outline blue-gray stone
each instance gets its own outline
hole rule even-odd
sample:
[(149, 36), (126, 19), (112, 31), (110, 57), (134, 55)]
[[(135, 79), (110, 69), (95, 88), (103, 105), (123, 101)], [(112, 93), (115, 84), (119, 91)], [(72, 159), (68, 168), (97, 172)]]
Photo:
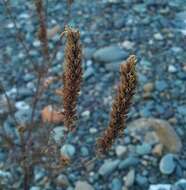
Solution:
[(122, 183), (120, 179), (118, 178), (114, 178), (112, 181), (111, 185), (111, 189), (114, 190), (122, 190)]
[(148, 184), (148, 180), (147, 177), (143, 176), (139, 174), (137, 174), (136, 179), (136, 183), (141, 186), (146, 186)]
[(155, 81), (155, 86), (158, 91), (162, 91), (166, 89), (168, 85), (167, 84), (164, 80), (158, 80), (160, 81)]
[(91, 59), (95, 51), (95, 48), (85, 48), (83, 53), (86, 59)]
[(27, 73), (23, 76), (24, 81), (27, 82), (28, 82), (34, 79), (35, 77), (33, 74)]
[(89, 155), (89, 151), (87, 147), (81, 147), (81, 154), (84, 158), (85, 157)]
[(98, 173), (102, 176), (108, 176), (109, 175), (117, 168), (120, 161), (118, 160), (112, 160), (114, 161), (110, 160), (105, 161), (104, 163), (99, 169)]
[(31, 89), (27, 88), (23, 88), (25, 87), (21, 88), (20, 88), (18, 92), (20, 94), (18, 95), (20, 99), (27, 97), (33, 96), (34, 93)]
[(119, 166), (117, 167), (120, 169), (124, 169), (128, 168), (132, 166), (136, 166), (139, 162), (139, 159), (137, 157), (129, 156), (128, 158), (120, 162)]
[(95, 72), (93, 68), (92, 67), (88, 67), (85, 71), (83, 76), (86, 80), (87, 79), (92, 76), (93, 76), (94, 72)]
[(160, 163), (159, 167), (162, 174), (170, 175), (171, 174), (174, 172), (176, 165), (175, 160), (174, 162), (175, 157), (174, 155), (169, 153), (170, 154), (166, 154), (165, 157), (164, 155), (160, 161)]
[(33, 186), (29, 189), (32, 190), (41, 190), (41, 188), (37, 186)]
[(52, 132), (52, 136), (54, 139), (56, 143), (61, 143), (61, 139), (62, 140), (64, 136), (65, 128), (62, 126), (57, 126), (59, 127), (55, 127)]
[(145, 59), (143, 59), (140, 61), (140, 65), (143, 67), (147, 68), (152, 66), (152, 63)]
[(62, 146), (61, 150), (60, 150), (62, 155), (65, 155), (69, 157), (73, 157), (75, 154), (76, 150), (74, 146), (70, 144), (66, 144)]
[(96, 62), (101, 62), (106, 63), (118, 61), (125, 59), (128, 55), (128, 53), (123, 50), (118, 46), (116, 45), (111, 45), (113, 46), (104, 47), (98, 50), (94, 53), (93, 57)]
[(146, 5), (141, 3), (142, 4), (137, 4), (133, 6), (133, 8), (136, 12), (141, 13), (147, 12), (146, 11)]
[(24, 109), (22, 110), (18, 110), (15, 114), (15, 116), (19, 123), (21, 123), (23, 125), (29, 122), (30, 121), (32, 112), (31, 109)]
[(107, 66), (105, 66), (107, 70), (112, 71), (119, 72), (120, 68), (121, 63), (122, 65), (122, 61), (115, 61), (117, 62), (112, 62), (108, 64), (105, 65)]
[(179, 180), (179, 181), (175, 183), (174, 187), (175, 189), (173, 190), (186, 190), (186, 179), (183, 179)]
[(141, 155), (146, 155), (150, 153), (151, 153), (151, 148), (152, 148), (150, 144), (144, 143), (141, 145), (137, 145), (136, 150), (136, 152), (137, 154), (143, 156)]
[(180, 114), (185, 115), (186, 115), (186, 106), (179, 106), (177, 109)]

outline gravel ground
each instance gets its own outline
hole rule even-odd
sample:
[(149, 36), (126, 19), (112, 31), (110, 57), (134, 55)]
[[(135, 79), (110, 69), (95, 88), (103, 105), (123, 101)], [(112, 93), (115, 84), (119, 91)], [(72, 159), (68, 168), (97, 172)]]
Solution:
[[(72, 7), (71, 19), (69, 19), (65, 1), (48, 1), (47, 11), (48, 29), (57, 25), (63, 28), (65, 22), (80, 29), (84, 52), (84, 58), (83, 62), (84, 72), (84, 80), (78, 106), (79, 118), (77, 132), (67, 140), (65, 149), (69, 151), (74, 163), (66, 172), (58, 175), (60, 187), (52, 188), (46, 181), (45, 173), (41, 170), (36, 171), (37, 176), (31, 190), (47, 189), (88, 190), (104, 190), (108, 189), (117, 190), (142, 190), (146, 189), (155, 190), (165, 189), (170, 190), (170, 183), (173, 190), (186, 189), (186, 181), (182, 180), (186, 177), (185, 131), (186, 123), (186, 55), (185, 51), (186, 37), (186, 0), (180, 0), (117, 0), (75, 1)], [(25, 107), (30, 111), (30, 105), (36, 82), (36, 78), (32, 70), (31, 64), (23, 47), (16, 37), (18, 34), (24, 36), (25, 42), (29, 48), (32, 59), (37, 62), (42, 62), (37, 38), (37, 21), (33, 4), (29, 1), (17, 0), (12, 2), (12, 13), (15, 18), (19, 32), (18, 33), (11, 19), (6, 15), (5, 8), (0, 3), (0, 21), (1, 25), (0, 34), (0, 78), (11, 98), (19, 108), (15, 113), (22, 120), (29, 118), (23, 114)], [(84, 159), (91, 159), (95, 156), (94, 149), (96, 139), (108, 123), (110, 108), (119, 77), (119, 64), (131, 54), (135, 54), (138, 59), (138, 85), (128, 120), (129, 125), (137, 128), (141, 126), (139, 118), (143, 119), (148, 118), (159, 119), (166, 130), (164, 134), (170, 141), (170, 148), (160, 149), (161, 145), (166, 147), (166, 142), (161, 141), (158, 131), (156, 135), (160, 138), (154, 143), (144, 139), (144, 135), (133, 134), (127, 128), (124, 138), (118, 139), (106, 158), (97, 160), (87, 167), (83, 165)], [(49, 76), (60, 76), (63, 59), (63, 49), (64, 43), (62, 43), (51, 68), (49, 72)], [(48, 91), (39, 103), (38, 110), (49, 103), (55, 103), (59, 100)], [(0, 167), (0, 176), (6, 181), (10, 173), (4, 171), (3, 166), (6, 153), (0, 149), (0, 159), (2, 167)], [(56, 35), (50, 39), (50, 48), (52, 53), (60, 36)], [(9, 125), (9, 117), (2, 121), (2, 125)], [(6, 112), (6, 106), (0, 108), (0, 114)], [(156, 186), (152, 187), (152, 184), (168, 184), (161, 187)], [(51, 88), (57, 88), (61, 84), (57, 82)], [(136, 120), (140, 123), (135, 126), (131, 122)], [(149, 125), (150, 120), (145, 120), (145, 126)], [(171, 127), (170, 132), (167, 124)], [(84, 166), (79, 168), (78, 164)], [(3, 100), (0, 98), (0, 105)]]

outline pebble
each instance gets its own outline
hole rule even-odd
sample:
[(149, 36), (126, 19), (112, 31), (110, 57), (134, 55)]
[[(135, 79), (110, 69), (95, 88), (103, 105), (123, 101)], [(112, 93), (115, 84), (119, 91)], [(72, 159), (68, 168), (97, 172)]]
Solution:
[(20, 124), (20, 125), (24, 125), (28, 123), (29, 121), (30, 123), (31, 117), (31, 113), (32, 113), (31, 109), (24, 109), (16, 111), (15, 116), (17, 120)]
[(121, 161), (118, 167), (120, 170), (128, 168), (132, 166), (134, 166), (138, 165), (139, 161), (140, 160), (136, 157), (130, 156), (127, 157), (129, 158), (124, 159), (126, 160)]
[(117, 157), (121, 157), (127, 152), (127, 148), (125, 146), (119, 145), (117, 146), (116, 147), (116, 153)]
[(148, 184), (148, 180), (147, 177), (143, 176), (139, 174), (137, 174), (136, 176), (136, 180), (135, 178), (137, 184), (140, 186), (144, 186), (143, 187), (147, 185)]
[(112, 181), (111, 184), (111, 189), (114, 190), (122, 190), (122, 183), (120, 179), (115, 177)]
[(124, 177), (125, 182), (125, 186), (129, 187), (133, 186), (135, 179), (135, 170), (133, 169), (131, 169), (126, 176), (127, 177)]
[(171, 185), (169, 184), (159, 184), (155, 185), (150, 185), (149, 190), (171, 190)]
[(59, 187), (65, 187), (69, 186), (69, 181), (66, 175), (62, 174), (61, 174), (57, 177), (56, 182)]
[(98, 132), (99, 131), (95, 128), (93, 127), (89, 129), (89, 132), (92, 134), (94, 134)]
[(163, 37), (161, 33), (155, 33), (154, 36), (155, 39), (158, 40), (163, 40)]
[(64, 155), (71, 158), (75, 155), (76, 151), (75, 147), (73, 145), (69, 144), (66, 144), (62, 146), (60, 151), (62, 155)]
[(148, 82), (150, 83), (146, 83), (143, 87), (144, 91), (147, 93), (148, 92), (152, 92), (154, 88), (154, 83)]
[(155, 145), (155, 146), (152, 151), (152, 153), (156, 155), (161, 156), (163, 152), (163, 145), (162, 144), (159, 144)]
[(24, 101), (19, 101), (15, 103), (15, 107), (19, 110), (25, 110), (30, 109), (30, 106)]
[(130, 50), (131, 48), (132, 50), (135, 44), (134, 42), (129, 41), (125, 40), (127, 41), (122, 42), (121, 46), (126, 49)]
[(120, 65), (124, 62), (122, 60), (120, 61), (113, 62), (106, 64), (105, 68), (109, 71), (111, 71), (114, 72), (112, 71), (119, 72), (120, 70)]
[(161, 80), (157, 81), (155, 81), (155, 86), (158, 91), (162, 91), (166, 89), (168, 85), (167, 84), (165, 81)]
[(87, 68), (84, 72), (83, 76), (85, 80), (86, 80), (93, 76), (95, 72), (95, 69), (94, 71), (93, 66), (92, 68), (91, 66)]
[(176, 165), (175, 160), (174, 162), (175, 157), (174, 155), (169, 153), (170, 154), (167, 154), (161, 158), (159, 166), (160, 170), (162, 174), (169, 175), (173, 173), (175, 169)]
[(186, 190), (186, 179), (181, 179), (173, 185), (172, 190)]
[(110, 45), (112, 46), (104, 47), (102, 48), (97, 50), (94, 54), (93, 57), (96, 62), (102, 63), (106, 63), (118, 61), (125, 59), (128, 55), (128, 53), (121, 49), (119, 46), (115, 45)]
[(173, 73), (177, 72), (177, 70), (175, 66), (173, 65), (169, 65), (168, 67), (168, 71), (171, 73)]
[(41, 188), (37, 186), (33, 186), (29, 189), (32, 190), (41, 190)]
[(102, 176), (107, 176), (114, 172), (115, 169), (117, 168), (120, 161), (118, 160), (106, 160), (100, 168), (99, 167), (98, 173)]
[(150, 144), (144, 143), (141, 145), (137, 145), (136, 149), (136, 153), (141, 156), (151, 153), (151, 148), (152, 148)]
[(55, 127), (52, 132), (52, 136), (57, 143), (60, 143), (63, 138), (65, 129), (63, 126), (57, 126), (59, 127)]
[(94, 190), (93, 186), (90, 185), (90, 184), (85, 181), (77, 181), (75, 186), (75, 190)]
[(11, 178), (11, 173), (1, 170), (0, 171), (0, 177), (3, 178)]
[[(9, 109), (9, 105), (5, 97), (6, 96), (0, 96), (0, 118), (4, 118), (9, 114), (10, 110)], [(14, 112), (15, 110), (15, 106), (13, 102), (11, 100), (10, 105), (11, 103), (11, 108), (12, 108)]]
[(81, 150), (81, 154), (83, 157), (87, 157), (89, 154), (89, 149), (86, 147), (85, 146), (81, 147), (81, 148), (80, 152)]

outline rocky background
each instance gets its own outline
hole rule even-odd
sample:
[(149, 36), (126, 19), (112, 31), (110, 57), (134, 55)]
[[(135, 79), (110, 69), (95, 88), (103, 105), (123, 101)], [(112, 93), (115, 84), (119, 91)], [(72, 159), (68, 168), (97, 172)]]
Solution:
[[(57, 178), (58, 189), (77, 190), (105, 190), (109, 189), (116, 190), (186, 190), (186, 156), (184, 140), (186, 136), (186, 50), (186, 0), (180, 0), (76, 0), (72, 7), (71, 17), (69, 21), (67, 7), (65, 1), (50, 0), (47, 7), (48, 15), (48, 29), (62, 30), (65, 22), (80, 29), (84, 51), (84, 80), (78, 108), (79, 118), (77, 133), (68, 138), (66, 144), (62, 146), (61, 151), (69, 156), (75, 162), (65, 172), (60, 174)], [(29, 119), (31, 111), (30, 103), (35, 90), (36, 76), (30, 71), (31, 65), (22, 45), (15, 37), (17, 32), (13, 22), (6, 14), (5, 7), (0, 3), (0, 79), (6, 87), (7, 93), (14, 103), (16, 119), (24, 123)], [(84, 160), (90, 160), (95, 156), (94, 148), (96, 139), (107, 125), (112, 101), (119, 77), (119, 64), (131, 54), (135, 54), (138, 59), (138, 86), (134, 100), (128, 119), (128, 126), (123, 137), (117, 140), (109, 154), (105, 159), (99, 159), (87, 165), (84, 164)], [(15, 18), (20, 32), (24, 35), (26, 43), (29, 47), (32, 58), (40, 61), (39, 43), (37, 39), (37, 22), (32, 1), (16, 0), (11, 2), (12, 13)], [(2, 94), (0, 94), (0, 112), (1, 124), (9, 133), (13, 133), (15, 129), (8, 114), (8, 106)], [(35, 172), (35, 182), (30, 190), (53, 190), (49, 183), (45, 171), (38, 167)], [(50, 76), (60, 76), (62, 69), (64, 44), (62, 43), (50, 70)], [(3, 169), (7, 154), (0, 147), (0, 179), (5, 183), (10, 183), (12, 179), (12, 173)], [(50, 103), (55, 103), (59, 100), (49, 90), (39, 104), (40, 108)], [(56, 44), (59, 40), (59, 34), (51, 31), (50, 42), (51, 52), (56, 48)], [(63, 126), (55, 126), (55, 139), (62, 138), (64, 130)], [(18, 189), (20, 178), (12, 187)], [(54, 88), (60, 86), (59, 82), (52, 84)], [(40, 109), (38, 109), (38, 118), (40, 115)]]

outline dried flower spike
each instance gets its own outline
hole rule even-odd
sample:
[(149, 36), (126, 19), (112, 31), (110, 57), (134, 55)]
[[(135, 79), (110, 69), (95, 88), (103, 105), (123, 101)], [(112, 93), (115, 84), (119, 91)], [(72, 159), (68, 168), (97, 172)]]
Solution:
[(75, 122), (77, 117), (76, 114), (76, 109), (78, 96), (80, 91), (80, 87), (82, 80), (82, 64), (81, 66), (82, 58), (82, 48), (80, 42), (80, 35), (79, 31), (69, 28), (65, 28), (65, 33), (67, 38), (65, 50), (65, 61), (64, 65), (63, 84), (63, 98), (64, 118), (64, 126), (70, 130), (73, 130), (75, 126)]
[(135, 57), (136, 56), (132, 55), (127, 59), (126, 63), (121, 64), (120, 71), (120, 82), (117, 91), (117, 93), (112, 105), (112, 110), (110, 116), (110, 120), (108, 128), (105, 130), (103, 136), (100, 137), (97, 142), (98, 149), (97, 149), (99, 153), (105, 153), (112, 145), (114, 141), (118, 136), (122, 134), (124, 129), (126, 126), (126, 119), (129, 107), (130, 107), (132, 98), (134, 94), (134, 91), (136, 87), (137, 79), (135, 67), (137, 62)]

